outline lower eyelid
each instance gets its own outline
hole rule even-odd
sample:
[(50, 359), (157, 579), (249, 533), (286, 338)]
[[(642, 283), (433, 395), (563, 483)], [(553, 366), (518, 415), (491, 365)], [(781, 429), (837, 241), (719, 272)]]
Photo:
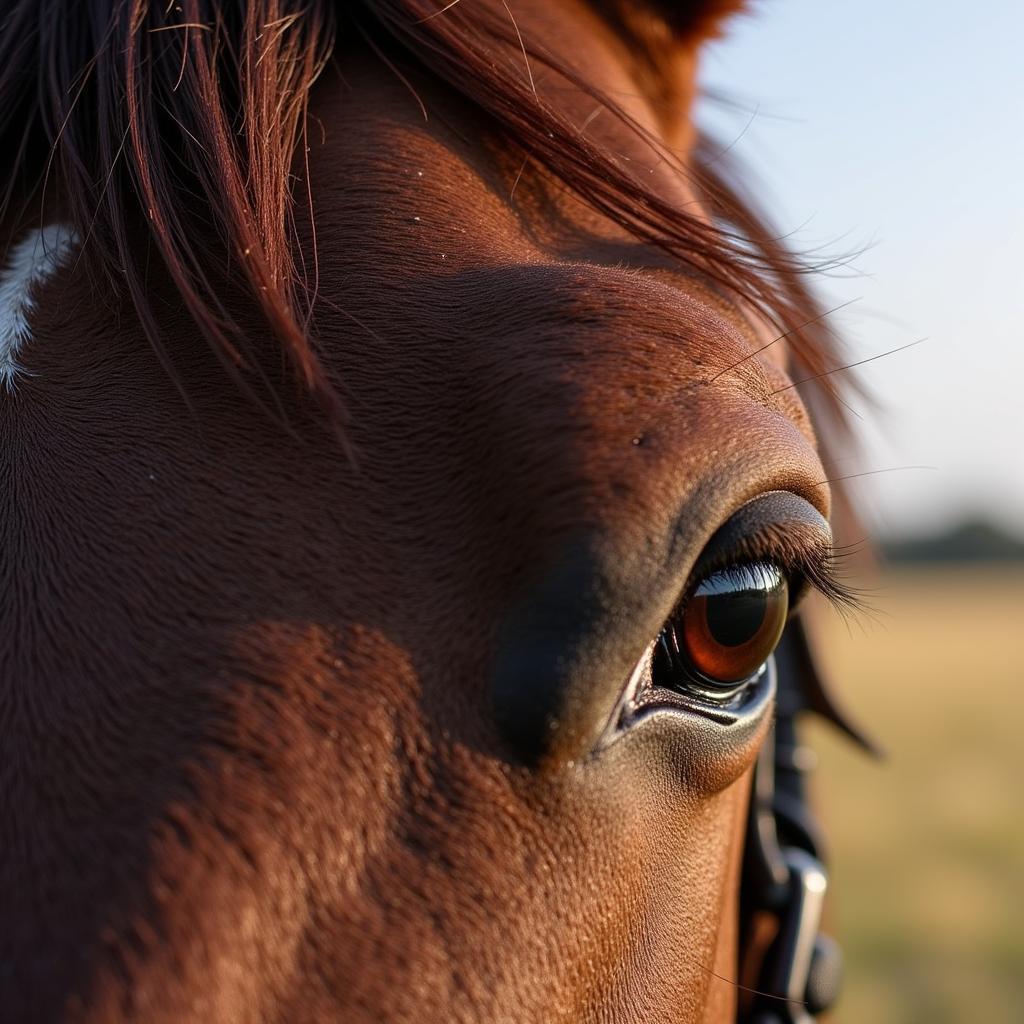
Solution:
[(751, 706), (762, 702), (774, 689), (774, 678), (770, 671), (770, 659), (744, 683), (731, 701), (717, 702), (667, 691), (653, 685), (649, 673), (652, 644), (638, 663), (611, 718), (599, 747), (604, 746), (649, 718), (655, 716), (680, 714), (689, 719), (695, 716), (709, 721), (709, 727), (734, 725), (739, 717), (747, 715)]

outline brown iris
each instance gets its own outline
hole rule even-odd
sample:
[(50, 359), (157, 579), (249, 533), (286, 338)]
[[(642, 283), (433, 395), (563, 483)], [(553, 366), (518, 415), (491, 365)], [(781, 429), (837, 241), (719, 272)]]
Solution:
[(698, 584), (674, 624), (679, 649), (694, 670), (711, 682), (724, 684), (737, 683), (747, 679), (764, 663), (776, 646), (784, 629), (788, 608), (788, 589), (785, 577), (777, 566), (765, 562), (736, 566), (711, 574)]
[(731, 700), (757, 672), (774, 650), (784, 629), (788, 611), (788, 587), (785, 574), (773, 563), (750, 563), (736, 565), (707, 575), (694, 588), (683, 607), (669, 619), (654, 645), (651, 664), (652, 685), (684, 693), (698, 693), (716, 700)]

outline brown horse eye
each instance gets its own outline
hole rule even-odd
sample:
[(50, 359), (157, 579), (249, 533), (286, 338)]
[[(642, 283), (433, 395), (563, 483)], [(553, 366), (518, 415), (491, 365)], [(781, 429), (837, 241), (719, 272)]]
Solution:
[(689, 681), (730, 690), (753, 676), (774, 650), (783, 632), (788, 610), (788, 587), (785, 576), (777, 566), (768, 562), (735, 566), (710, 574), (695, 587), (682, 608), (666, 625), (656, 646), (652, 668), (655, 685), (678, 689)]

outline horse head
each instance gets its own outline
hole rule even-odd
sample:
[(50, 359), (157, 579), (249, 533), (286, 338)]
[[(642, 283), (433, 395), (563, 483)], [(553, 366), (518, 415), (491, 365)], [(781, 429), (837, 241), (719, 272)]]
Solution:
[(824, 370), (833, 351), (795, 257), (786, 254), (729, 182), (691, 121), (698, 53), (736, 3), (623, 0), (362, 0), (344, 6), (264, 0), (227, 12), (208, 2), (70, 5), (7, 4), (0, 130), (15, 156), (2, 221), (7, 242), (0, 297), (3, 626), (3, 1004), (12, 1021), (729, 1021), (735, 1018), (741, 864), (753, 766), (772, 720), (771, 653), (804, 590), (836, 592), (821, 445), (839, 421), (826, 402), (809, 411), (795, 382)]

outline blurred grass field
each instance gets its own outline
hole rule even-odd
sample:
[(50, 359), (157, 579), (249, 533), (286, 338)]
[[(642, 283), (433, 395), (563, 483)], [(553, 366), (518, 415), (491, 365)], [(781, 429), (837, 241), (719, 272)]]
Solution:
[(825, 822), (832, 849), (832, 916), (847, 953), (847, 982), (835, 1020), (840, 1024), (1024, 1023), (1024, 569), (936, 568), (889, 570), (869, 600), (879, 613), (846, 623), (836, 615), (823, 622), (824, 655), (843, 703), (886, 749), (886, 760), (874, 762), (826, 726), (815, 723), (807, 737), (821, 757), (814, 781), (816, 804)]

